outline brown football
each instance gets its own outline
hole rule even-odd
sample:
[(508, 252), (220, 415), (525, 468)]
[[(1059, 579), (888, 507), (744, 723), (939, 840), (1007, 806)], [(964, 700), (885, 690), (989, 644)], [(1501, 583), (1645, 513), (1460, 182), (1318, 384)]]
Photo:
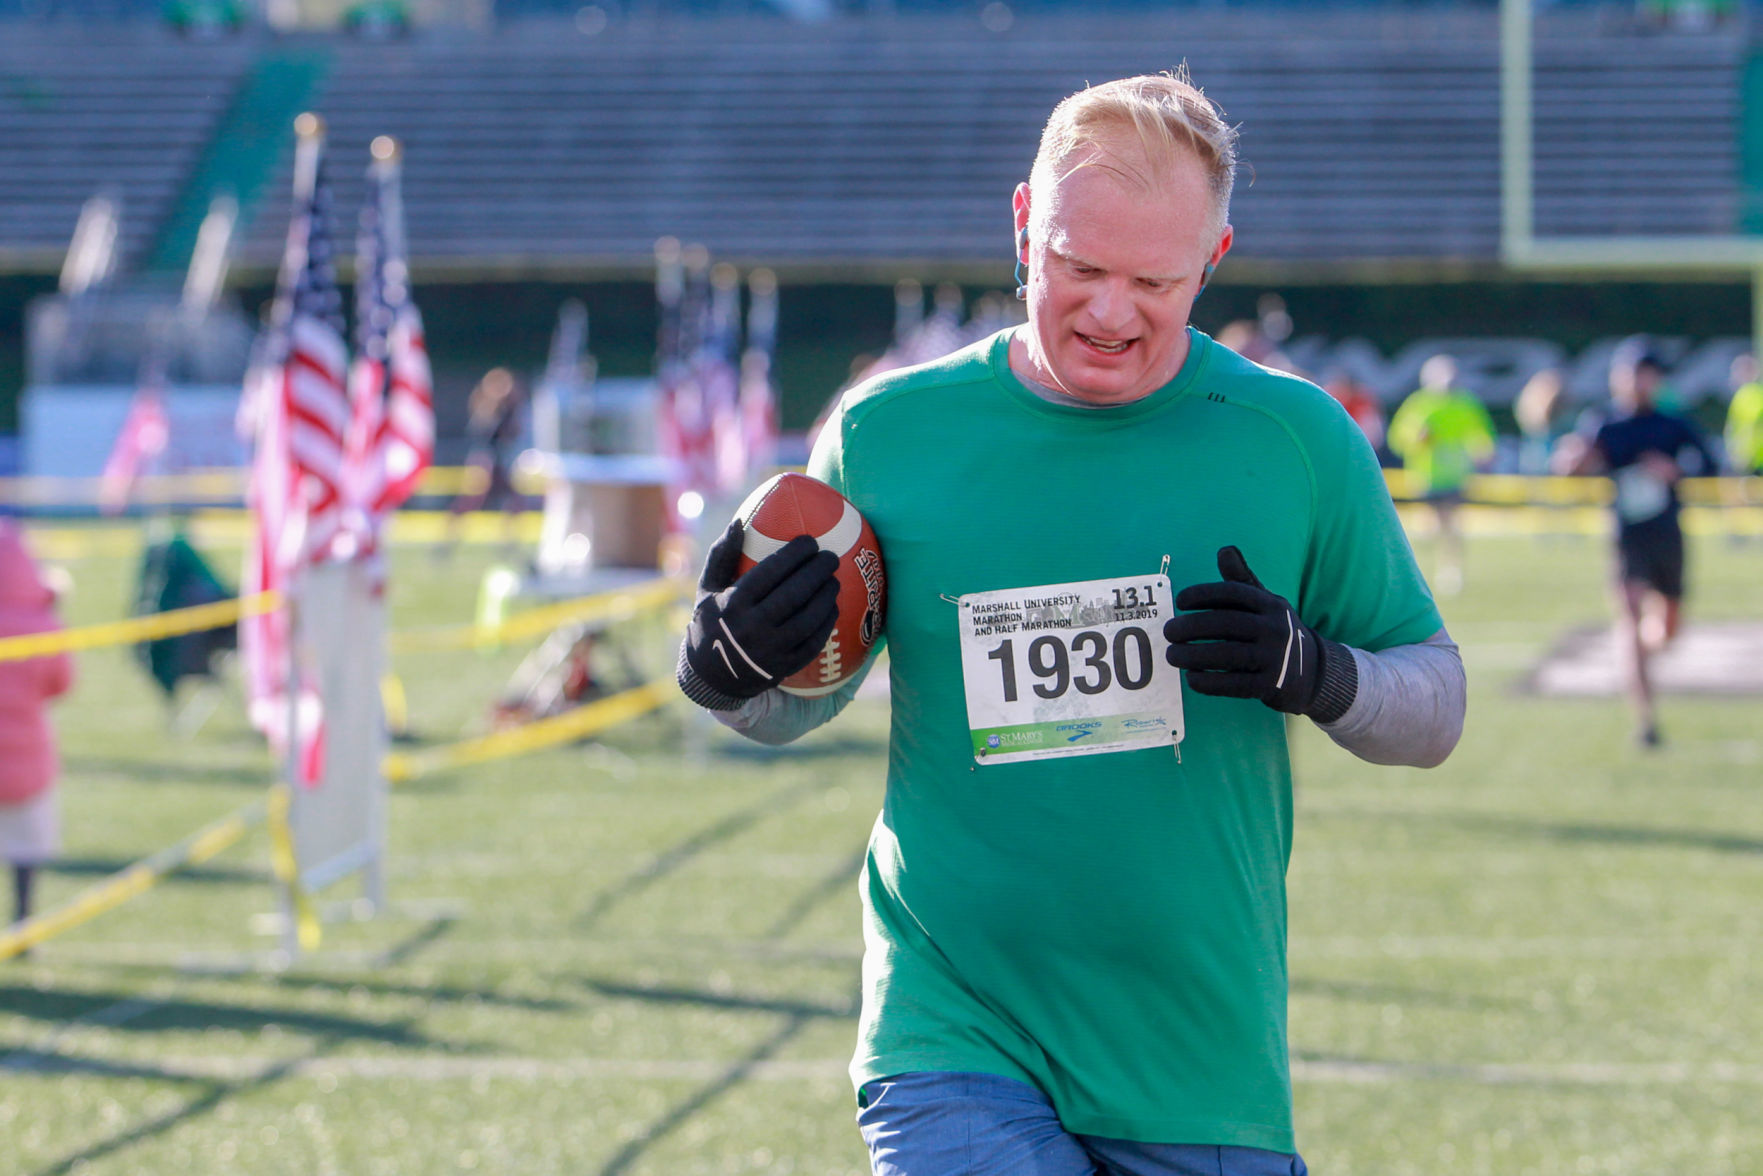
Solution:
[(803, 696), (824, 695), (836, 689), (857, 673), (881, 634), (886, 600), (885, 576), (880, 549), (871, 526), (845, 497), (827, 484), (800, 474), (786, 472), (769, 479), (750, 494), (737, 513), (745, 529), (740, 569), (742, 573), (798, 535), (811, 535), (823, 549), (838, 555), (838, 618), (829, 640), (814, 661), (779, 684), (783, 690)]

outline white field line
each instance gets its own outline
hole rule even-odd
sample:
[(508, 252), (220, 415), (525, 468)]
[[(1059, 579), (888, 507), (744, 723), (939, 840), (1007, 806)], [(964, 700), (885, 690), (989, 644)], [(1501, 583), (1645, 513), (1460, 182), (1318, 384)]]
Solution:
[[(517, 959), (534, 958), (549, 962), (621, 958), (634, 953), (662, 957), (712, 956), (764, 960), (782, 959), (857, 964), (862, 958), (862, 943), (837, 944), (803, 941), (728, 940), (706, 936), (703, 940), (640, 937), (581, 940), (501, 937), (473, 939), (451, 946), (445, 939), (424, 947), (424, 961), (460, 958), (476, 962), (496, 956)], [(166, 965), (193, 973), (259, 972), (266, 975), (285, 970), (289, 961), (274, 952), (200, 951), (153, 942), (116, 941), (101, 943), (63, 943), (54, 948), (56, 963), (88, 962)], [(320, 950), (299, 955), (301, 968), (378, 969), (385, 965), (386, 950)]]
[[(498, 1057), (327, 1057), (293, 1060), (265, 1055), (168, 1055), (142, 1059), (114, 1059), (119, 1064), (148, 1064), (170, 1077), (214, 1081), (246, 1081), (272, 1070), (291, 1078), (395, 1079), (439, 1082), (495, 1079), (534, 1082), (581, 1079), (706, 1082), (727, 1075), (728, 1060)], [(1298, 1083), (1367, 1085), (1438, 1081), (1483, 1085), (1691, 1086), (1722, 1085), (1763, 1086), (1763, 1064), (1727, 1062), (1677, 1063), (1566, 1062), (1546, 1063), (1446, 1063), (1304, 1060), (1294, 1060), (1291, 1076)], [(763, 1061), (744, 1072), (743, 1078), (763, 1082), (794, 1082), (845, 1078), (848, 1062), (838, 1058)], [(16, 1071), (52, 1067), (50, 1060), (39, 1055), (7, 1067)]]
[(1290, 937), (1290, 957), (1300, 961), (1315, 957), (1466, 958), (1496, 961), (1520, 959), (1663, 957), (1749, 957), (1755, 949), (1744, 941), (1715, 937), (1688, 937), (1680, 939), (1650, 939), (1639, 936), (1564, 936), (1560, 935), (1504, 936), (1448, 935), (1325, 936), (1307, 937), (1297, 935)]
[(1700, 1085), (1715, 1084), (1763, 1085), (1763, 1064), (1719, 1062), (1695, 1063), (1618, 1063), (1604, 1062), (1492, 1063), (1472, 1064), (1309, 1060), (1295, 1059), (1291, 1068), (1294, 1082), (1331, 1083), (1404, 1083), (1420, 1080), (1457, 1081), (1479, 1085), (1558, 1084), (1604, 1086)]
[[(1295, 962), (1316, 958), (1437, 958), (1486, 960), (1579, 958), (1684, 957), (1750, 958), (1763, 951), (1763, 946), (1716, 936), (1654, 939), (1638, 936), (1541, 935), (1437, 935), (1291, 936), (1290, 953)], [(791, 959), (857, 963), (862, 957), (862, 945), (725, 940), (707, 936), (703, 939), (634, 937), (572, 941), (546, 937), (491, 937), (432, 944), (424, 952), (430, 961), (535, 958), (551, 963), (646, 953), (662, 957), (716, 955), (742, 959)], [(203, 952), (171, 947), (161, 943), (119, 941), (99, 944), (63, 944), (55, 949), (57, 961), (175, 965), (189, 972), (278, 971), (275, 953)], [(373, 969), (384, 964), (384, 951), (322, 950), (301, 955), (302, 965)]]
[[(510, 1056), (474, 1057), (326, 1057), (292, 1060), (266, 1055), (158, 1055), (135, 1058), (89, 1058), (85, 1060), (137, 1066), (148, 1065), (172, 1078), (213, 1081), (245, 1081), (273, 1070), (288, 1077), (392, 1079), (427, 1081), (467, 1081), (477, 1079), (536, 1081), (579, 1079), (711, 1081), (726, 1075), (731, 1061), (687, 1059), (543, 1058)], [(760, 1062), (743, 1071), (744, 1077), (762, 1081), (796, 1081), (845, 1077), (849, 1062), (842, 1058)], [(34, 1052), (8, 1068), (22, 1071), (58, 1068), (52, 1058)]]

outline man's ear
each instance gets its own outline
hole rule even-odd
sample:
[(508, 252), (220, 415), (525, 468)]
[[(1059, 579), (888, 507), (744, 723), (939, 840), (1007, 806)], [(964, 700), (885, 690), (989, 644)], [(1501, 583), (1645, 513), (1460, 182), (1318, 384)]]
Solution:
[(1204, 267), (1196, 292), (1196, 296), (1205, 290), (1212, 278), (1217, 266), (1224, 255), (1229, 251), (1234, 238), (1234, 228), (1226, 223), (1221, 233), (1220, 238)]
[(1019, 261), (1026, 263), (1028, 259), (1026, 243), (1024, 237), (1030, 219), (1031, 197), (1029, 185), (1025, 182), (1018, 184), (1014, 192), (1012, 201), (1013, 211), (1013, 244), (1014, 254)]
[(1208, 268), (1215, 268), (1230, 249), (1234, 241), (1234, 227), (1227, 223), (1223, 229), (1219, 240), (1208, 260)]

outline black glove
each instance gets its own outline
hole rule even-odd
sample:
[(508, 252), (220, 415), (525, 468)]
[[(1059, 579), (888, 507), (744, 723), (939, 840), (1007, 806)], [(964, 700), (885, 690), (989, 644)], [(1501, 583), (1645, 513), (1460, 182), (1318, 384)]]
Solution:
[(1187, 672), (1187, 684), (1199, 694), (1257, 700), (1281, 712), (1306, 715), (1322, 723), (1337, 721), (1351, 705), (1357, 689), (1357, 666), (1347, 646), (1320, 637), (1306, 625), (1285, 599), (1263, 587), (1234, 545), (1219, 549), (1216, 560), (1223, 581), (1188, 586), (1177, 594), (1174, 604), (1185, 613), (1165, 622), (1166, 660)]
[(687, 698), (711, 710), (732, 710), (809, 664), (825, 645), (837, 620), (837, 555), (820, 551), (812, 536), (798, 536), (736, 579), (743, 538), (743, 524), (736, 518), (709, 551), (699, 586), (698, 600), (680, 654), (675, 676)]

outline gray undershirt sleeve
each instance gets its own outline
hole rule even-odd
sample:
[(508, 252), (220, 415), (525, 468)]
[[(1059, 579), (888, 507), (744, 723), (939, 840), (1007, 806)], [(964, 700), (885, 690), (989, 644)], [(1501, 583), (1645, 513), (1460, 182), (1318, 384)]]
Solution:
[(747, 701), (735, 710), (713, 710), (709, 712), (723, 725), (756, 742), (773, 746), (787, 744), (836, 717), (852, 699), (877, 660), (873, 655), (868, 657), (856, 675), (831, 694), (815, 697), (804, 697), (773, 688)]
[(1466, 708), (1466, 677), (1458, 647), (1442, 628), (1422, 643), (1398, 646), (1375, 653), (1353, 648), (1358, 680), (1354, 702), (1336, 722), (1318, 725), (1339, 745), (1370, 763), (1430, 767), (1441, 764), (1459, 742)]

